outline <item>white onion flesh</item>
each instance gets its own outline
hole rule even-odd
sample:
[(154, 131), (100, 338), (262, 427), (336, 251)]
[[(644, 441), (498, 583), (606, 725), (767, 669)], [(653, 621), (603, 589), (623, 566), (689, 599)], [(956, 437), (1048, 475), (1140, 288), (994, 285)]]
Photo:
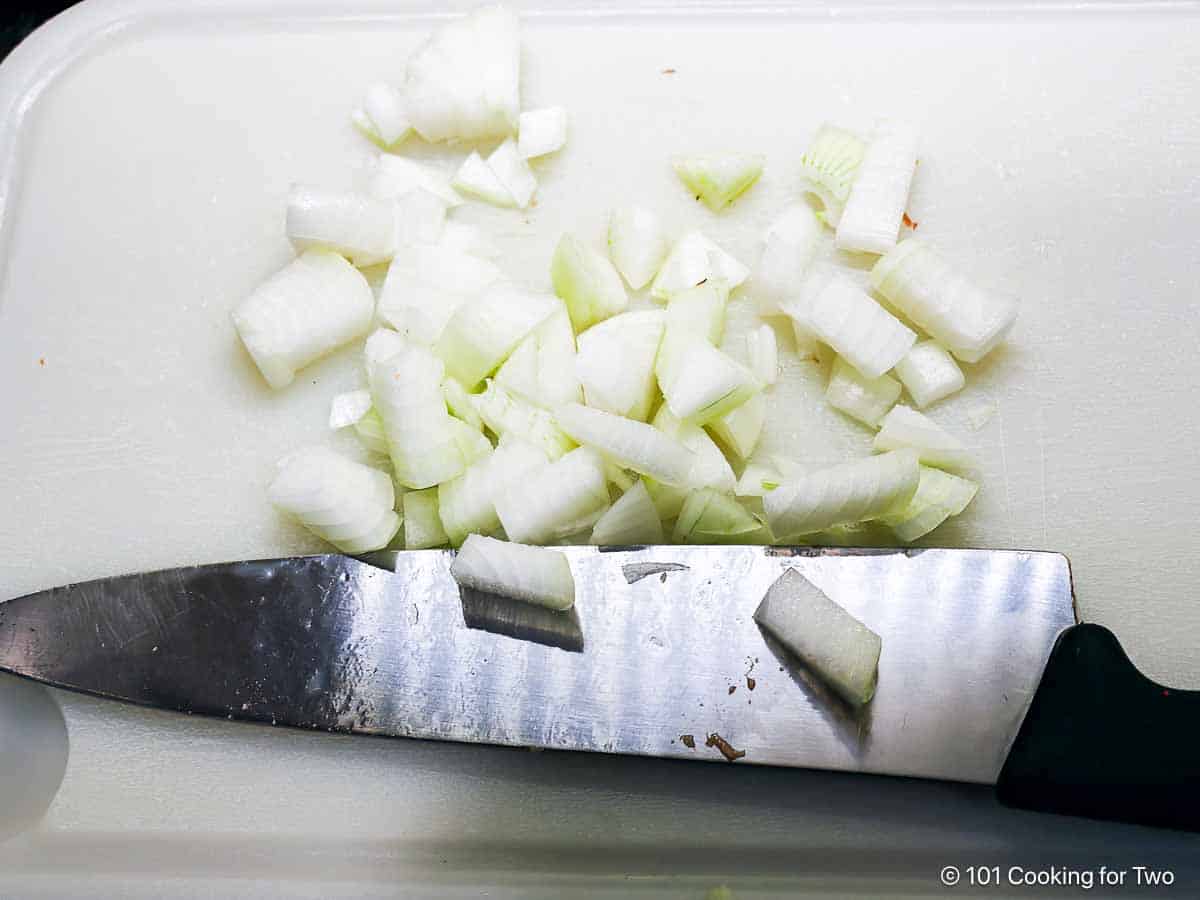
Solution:
[(575, 586), (568, 558), (562, 551), (499, 540), (490, 537), (472, 534), (463, 544), (451, 565), (451, 574), (458, 584), (484, 592), (560, 611), (570, 610), (575, 600)]
[(421, 490), (409, 491), (403, 495), (402, 501), (405, 550), (427, 549), (446, 546), (449, 542), (440, 520), (438, 505), (438, 490), (435, 486)]
[(463, 198), (453, 188), (448, 177), (438, 170), (414, 160), (385, 152), (378, 157), (370, 181), (370, 195), (385, 200), (395, 200), (415, 190), (425, 190), (443, 200), (449, 209), (463, 204)]
[(371, 408), (372, 402), (370, 392), (366, 390), (356, 390), (336, 395), (331, 402), (329, 421), (329, 429), (336, 430), (353, 425), (361, 420)]
[(443, 395), (448, 409), (451, 415), (477, 430), (483, 430), (483, 421), (475, 407), (472, 396), (457, 379), (447, 376), (443, 381), (442, 385)]
[(851, 524), (876, 518), (908, 503), (917, 487), (919, 479), (919, 464), (917, 454), (911, 451), (896, 451), (844, 463), (792, 478), (764, 496), (763, 503), (769, 526), (777, 539), (785, 540), (817, 532), (839, 525)]
[(521, 341), (561, 306), (555, 297), (505, 284), (498, 284), (464, 303), (455, 310), (435, 346), (434, 351), (445, 364), (447, 373), (459, 380), (466, 389), (472, 390), (497, 368)]
[(968, 362), (978, 362), (1006, 337), (1017, 317), (1017, 303), (1010, 299), (993, 296), (985, 292), (952, 267), (923, 240), (912, 238), (903, 242), (877, 262), (871, 273), (871, 283), (888, 301), (959, 359)]
[(422, 188), (419, 188), (402, 195), (394, 201), (396, 218), (396, 248), (414, 244), (435, 244), (439, 242), (444, 230), (447, 206), (442, 198)]
[(374, 315), (374, 297), (365, 278), (342, 256), (327, 250), (308, 250), (262, 284), (233, 311), (232, 319), (239, 336), (265, 379), (272, 388), (283, 388), (293, 381), (296, 371), (343, 345), (367, 333)]
[(823, 204), (822, 219), (831, 227), (837, 227), (842, 211), (863, 158), (866, 146), (862, 140), (849, 131), (826, 124), (819, 128), (800, 161), (801, 176), (809, 192), (816, 195)]
[(389, 451), (382, 420), (374, 409), (370, 409), (363, 417), (353, 424), (356, 435), (364, 448), (371, 453), (379, 456), (388, 457)]
[(490, 379), (483, 392), (471, 395), (473, 405), (487, 428), (501, 439), (521, 439), (526, 440), (543, 450), (550, 460), (556, 460), (574, 448), (575, 444), (558, 426), (550, 412), (538, 407), (515, 395)]
[(587, 405), (635, 420), (646, 421), (658, 393), (655, 372), (655, 363), (663, 333), (665, 316), (661, 310), (641, 310), (621, 313), (591, 327), (579, 335), (576, 369)]
[(764, 385), (772, 385), (778, 380), (779, 368), (778, 346), (775, 331), (769, 324), (764, 323), (746, 334), (747, 356), (750, 362), (750, 368)]
[(497, 147), (487, 158), (487, 165), (507, 191), (516, 207), (524, 209), (529, 206), (537, 187), (536, 177), (528, 163), (520, 154), (516, 142), (510, 138)]
[(651, 281), (659, 271), (669, 251), (669, 240), (658, 216), (641, 206), (630, 206), (613, 211), (610, 220), (608, 234), (609, 255), (613, 263), (630, 288), (638, 291)]
[(596, 523), (591, 534), (590, 543), (601, 546), (653, 545), (663, 543), (664, 533), (661, 520), (644, 482), (638, 480), (621, 495)]
[(882, 643), (880, 636), (828, 597), (795, 569), (789, 567), (768, 590), (754, 615), (755, 621), (779, 641), (852, 707), (861, 707), (870, 702), (875, 694)]
[(911, 542), (933, 531), (949, 518), (961, 514), (974, 498), (978, 490), (978, 484), (966, 478), (948, 473), (932, 467), (922, 466), (917, 490), (906, 506), (880, 519), (881, 523), (887, 525), (899, 539), (905, 542)]
[(794, 300), (804, 274), (820, 248), (821, 226), (812, 210), (805, 203), (793, 203), (773, 221), (766, 231), (762, 253), (744, 288), (744, 292), (753, 298), (761, 315), (779, 315), (788, 303)]
[(751, 460), (745, 467), (735, 487), (735, 495), (741, 497), (762, 497), (778, 487), (784, 481), (784, 477), (776, 467), (766, 462)]
[(725, 315), (729, 292), (727, 285), (715, 279), (671, 295), (667, 304), (665, 320), (666, 330), (664, 340), (673, 340), (688, 336), (699, 336), (715, 346), (720, 344), (724, 331)]
[(462, 194), (472, 196), (490, 204), (501, 207), (517, 207), (517, 200), (486, 161), (476, 152), (472, 152), (463, 163), (455, 175), (451, 183), (452, 187)]
[(393, 203), (368, 196), (297, 185), (292, 188), (288, 198), (285, 230), (289, 239), (297, 249), (322, 248), (331, 250), (351, 258), (359, 265), (372, 264), (390, 259), (396, 248), (396, 213)]
[(592, 448), (580, 447), (524, 477), (519, 484), (511, 485), (496, 498), (495, 507), (509, 540), (537, 544), (553, 543), (594, 525), (609, 505), (609, 498), (604, 459)]
[(563, 431), (580, 444), (592, 447), (619, 465), (668, 484), (686, 484), (693, 462), (693, 454), (678, 441), (651, 425), (574, 403), (566, 404), (557, 411), (556, 420)]
[(875, 436), (874, 447), (881, 451), (908, 449), (916, 451), (922, 463), (941, 468), (963, 468), (972, 464), (972, 456), (965, 445), (926, 415), (904, 405), (894, 407), (882, 420), (879, 433)]
[(730, 291), (742, 284), (749, 275), (749, 269), (699, 231), (691, 231), (677, 240), (659, 270), (651, 286), (651, 296), (662, 301), (676, 293), (696, 286), (711, 278), (722, 281)]
[(901, 126), (879, 134), (867, 146), (837, 225), (835, 243), (839, 249), (883, 254), (896, 245), (917, 161), (917, 141), (915, 133)]
[(878, 428), (881, 420), (896, 403), (902, 391), (901, 383), (887, 374), (869, 379), (839, 356), (833, 365), (825, 396), (830, 406), (871, 427)]
[(676, 521), (673, 538), (678, 543), (703, 544), (716, 544), (752, 542), (762, 534), (763, 525), (731, 495), (707, 488), (691, 492), (684, 501)]
[(470, 533), (488, 535), (500, 532), (501, 524), (495, 509), (495, 498), (511, 485), (519, 483), (523, 477), (549, 463), (545, 453), (531, 444), (518, 440), (504, 442), (487, 456), (475, 462), (456, 478), (441, 484), (438, 488), (439, 513), (444, 530), (452, 546), (459, 546)]
[(965, 376), (951, 354), (933, 340), (925, 340), (917, 343), (895, 367), (895, 373), (919, 409), (923, 409), (962, 389), (965, 385)]
[(553, 409), (564, 403), (577, 402), (582, 399), (579, 380), (576, 369), (576, 341), (565, 306), (558, 302), (558, 309), (549, 316), (522, 341), (496, 373), (495, 381), (507, 389), (544, 408)]
[(408, 348), (408, 341), (396, 331), (390, 328), (381, 327), (374, 330), (367, 338), (364, 345), (364, 354), (367, 373), (375, 363), (384, 361)]
[(703, 337), (687, 336), (677, 341), (664, 340), (656, 365), (656, 373), (666, 404), (676, 417), (702, 425), (720, 417), (744, 403), (752, 396), (762, 390), (762, 385), (748, 368), (716, 348)]
[(710, 488), (725, 492), (732, 492), (736, 482), (735, 474), (725, 456), (709, 434), (700, 426), (678, 420), (664, 404), (659, 408), (652, 422), (653, 426), (678, 442), (692, 453), (692, 462), (686, 477), (681, 486), (691, 489)]
[(378, 81), (367, 88), (361, 110), (366, 122), (369, 126), (368, 135), (386, 149), (398, 144), (412, 132), (412, 126), (406, 113), (404, 95), (392, 85)]
[(500, 250), (480, 227), (469, 223), (454, 221), (446, 221), (442, 229), (441, 236), (438, 242), (443, 248), (487, 260), (494, 260), (500, 257)]
[(625, 310), (628, 305), (628, 297), (618, 272), (604, 256), (571, 234), (564, 234), (557, 245), (551, 264), (551, 277), (555, 293), (566, 303), (572, 324), (577, 332)]
[(761, 175), (765, 164), (764, 156), (751, 154), (726, 154), (710, 156), (680, 157), (673, 160), (673, 168), (680, 179), (696, 197), (714, 212), (719, 212), (728, 206), (755, 183)]
[(766, 420), (766, 399), (762, 393), (755, 393), (739, 405), (719, 417), (709, 421), (707, 426), (739, 459), (747, 459), (754, 453), (762, 434)]
[(535, 110), (524, 111), (519, 115), (518, 130), (518, 150), (521, 157), (527, 159), (543, 156), (560, 150), (566, 143), (568, 126), (566, 110), (561, 107), (548, 107)]

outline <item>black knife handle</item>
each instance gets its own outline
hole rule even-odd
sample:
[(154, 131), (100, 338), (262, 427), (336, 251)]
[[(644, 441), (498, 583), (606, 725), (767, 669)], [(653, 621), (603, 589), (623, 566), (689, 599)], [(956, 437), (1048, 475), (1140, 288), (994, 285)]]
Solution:
[(1040, 683), (996, 784), (999, 801), (1009, 806), (1039, 811), (1200, 831), (1200, 691), (1180, 691), (1152, 682), (1136, 669), (1111, 631), (1096, 624), (1079, 624), (1064, 631), (1056, 641)]

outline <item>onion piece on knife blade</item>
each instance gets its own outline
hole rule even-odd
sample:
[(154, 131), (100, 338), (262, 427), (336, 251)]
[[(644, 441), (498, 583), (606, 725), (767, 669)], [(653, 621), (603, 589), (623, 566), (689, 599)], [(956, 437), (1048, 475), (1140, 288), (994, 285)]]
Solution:
[(571, 609), (575, 599), (575, 587), (569, 561), (562, 551), (499, 540), (490, 537), (473, 534), (466, 539), (450, 567), (451, 574), (457, 583), (477, 590), (561, 611)]

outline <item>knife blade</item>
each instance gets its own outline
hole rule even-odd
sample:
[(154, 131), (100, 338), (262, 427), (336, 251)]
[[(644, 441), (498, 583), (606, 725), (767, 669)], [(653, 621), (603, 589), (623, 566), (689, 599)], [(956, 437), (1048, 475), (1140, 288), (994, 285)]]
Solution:
[[(188, 713), (331, 731), (783, 766), (799, 766), (994, 784), (1058, 634), (1077, 621), (1067, 558), (1049, 552), (661, 546), (620, 550), (566, 548), (577, 585), (576, 609), (566, 615), (459, 589), (449, 574), (452, 551), (411, 551), (376, 555), (371, 562), (335, 555), (201, 566), (109, 578), (55, 588), (0, 604), (0, 668), (53, 686)], [(841, 704), (751, 618), (767, 589), (787, 568), (795, 568), (883, 638), (874, 702), (857, 714)]]

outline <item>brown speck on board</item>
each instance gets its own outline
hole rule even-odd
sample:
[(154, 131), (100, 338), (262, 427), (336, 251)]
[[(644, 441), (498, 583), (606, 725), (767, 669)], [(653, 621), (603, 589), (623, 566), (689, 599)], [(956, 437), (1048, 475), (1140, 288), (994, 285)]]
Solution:
[(726, 759), (728, 761), (732, 762), (744, 757), (747, 751), (741, 750), (737, 750), (725, 739), (719, 733), (713, 733), (708, 735), (706, 742), (706, 746), (711, 747), (716, 747)]
[(915, 231), (919, 226), (918, 222), (910, 218), (907, 212), (904, 212), (902, 219), (903, 225)]
[(676, 68), (665, 68), (662, 70), (662, 74), (667, 75), (672, 75), (676, 73)]
[(756, 679), (751, 677), (747, 676), (746, 681), (747, 689), (751, 691), (755, 690), (756, 686)]
[(43, 367), (46, 365), (46, 361), (44, 357), (40, 357), (38, 361), (39, 366)]
[(529, 206), (531, 208), (536, 208), (538, 205), (538, 199), (536, 196), (531, 199)]
[(737, 690), (737, 686), (735, 685), (730, 685), (728, 689), (728, 694), (731, 695)]
[(680, 736), (681, 742), (690, 749), (695, 749), (695, 742), (694, 735), (690, 734), (684, 734)]

